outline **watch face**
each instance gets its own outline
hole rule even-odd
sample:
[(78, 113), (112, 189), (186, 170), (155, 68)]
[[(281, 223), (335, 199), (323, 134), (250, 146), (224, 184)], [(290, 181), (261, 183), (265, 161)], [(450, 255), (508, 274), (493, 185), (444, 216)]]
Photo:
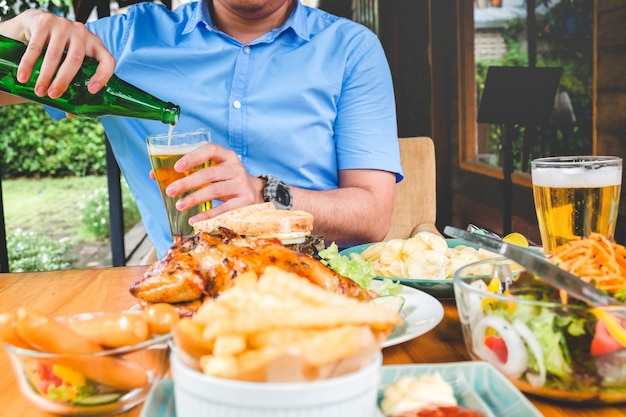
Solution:
[(289, 190), (280, 184), (279, 184), (276, 191), (276, 201), (280, 204), (284, 206), (290, 206), (291, 202), (291, 196)]

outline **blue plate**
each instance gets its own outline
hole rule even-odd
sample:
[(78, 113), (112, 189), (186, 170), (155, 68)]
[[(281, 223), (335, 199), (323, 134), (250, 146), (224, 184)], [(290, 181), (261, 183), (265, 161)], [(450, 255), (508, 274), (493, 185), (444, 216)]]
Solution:
[[(384, 387), (392, 383), (401, 377), (406, 375), (417, 376), (427, 373), (439, 373), (454, 389), (459, 405), (482, 412), (487, 417), (541, 417), (542, 415), (519, 390), (494, 367), (488, 363), (479, 361), (460, 362), (439, 364), (400, 365), (386, 365), (382, 367), (381, 381), (379, 392), (379, 402), (382, 398)], [(171, 379), (164, 379), (153, 387), (143, 406), (140, 417), (176, 417), (173, 382)], [(382, 417), (382, 413), (377, 411), (376, 417)]]
[(145, 402), (141, 411), (140, 417), (176, 417), (174, 398), (174, 387), (172, 379), (167, 378), (162, 380), (152, 388)]
[(384, 387), (404, 376), (415, 376), (438, 373), (453, 387), (459, 405), (479, 411), (487, 417), (497, 417), (501, 416), (514, 417), (538, 417), (543, 416), (526, 397), (501, 373), (490, 363), (479, 361), (462, 362), (435, 364), (404, 365), (382, 366), (382, 376), (379, 393), (379, 402), (382, 398)]
[[(444, 280), (438, 279), (425, 279), (417, 277), (385, 277), (377, 276), (376, 279), (390, 278), (401, 283), (401, 284), (418, 289), (430, 294), (439, 299), (450, 299), (454, 298), (453, 279), (449, 278)], [(348, 248), (341, 251), (340, 254), (347, 256), (351, 253), (361, 253), (367, 248), (376, 243), (369, 243)], [(446, 239), (449, 248), (453, 248), (462, 245), (472, 247), (477, 250), (477, 247), (468, 244), (460, 239), (451, 239)]]

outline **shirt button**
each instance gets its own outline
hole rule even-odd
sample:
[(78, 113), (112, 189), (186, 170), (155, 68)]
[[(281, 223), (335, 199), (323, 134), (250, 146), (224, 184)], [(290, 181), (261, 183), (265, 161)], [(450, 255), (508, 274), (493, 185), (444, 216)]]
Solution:
[(249, 54), (251, 50), (252, 49), (248, 46), (245, 46), (243, 49), (243, 50), (245, 54)]
[(239, 100), (235, 100), (233, 103), (233, 107), (236, 109), (240, 109), (241, 107), (241, 102)]

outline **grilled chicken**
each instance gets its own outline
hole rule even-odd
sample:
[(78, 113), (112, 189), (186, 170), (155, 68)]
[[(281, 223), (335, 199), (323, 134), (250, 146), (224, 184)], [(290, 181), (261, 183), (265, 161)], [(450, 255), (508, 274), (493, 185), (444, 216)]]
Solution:
[(314, 284), (331, 291), (363, 300), (371, 299), (369, 293), (350, 279), (339, 275), (310, 256), (288, 249), (278, 239), (258, 239), (244, 238), (228, 229), (220, 228), (221, 236), (205, 233), (200, 233), (190, 238), (176, 237), (173, 245), (163, 258), (152, 265), (144, 274), (144, 278), (131, 286), (130, 291), (133, 296), (147, 302), (183, 303), (209, 297), (215, 297), (232, 286), (236, 277), (246, 271), (254, 271), (257, 275), (261, 275), (266, 266), (273, 265), (304, 277)]

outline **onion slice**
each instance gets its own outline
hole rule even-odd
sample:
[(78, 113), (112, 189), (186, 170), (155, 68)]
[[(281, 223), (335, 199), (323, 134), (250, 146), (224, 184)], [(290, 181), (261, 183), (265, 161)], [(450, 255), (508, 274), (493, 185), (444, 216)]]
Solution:
[[(465, 304), (465, 308), (459, 309), (461, 322), (469, 324), (472, 327), (484, 317), (484, 314), (482, 306), (481, 296), (471, 291), (469, 291), (462, 294), (462, 298), (461, 302)], [(487, 286), (484, 281), (479, 279), (472, 282), (470, 286), (477, 288), (478, 290), (487, 291)], [(464, 315), (463, 312), (467, 312)]]
[[(528, 355), (527, 350), (522, 339), (514, 327), (503, 318), (496, 316), (487, 316), (478, 322), (472, 333), (472, 340), (475, 353), (482, 359), (490, 362), (506, 374), (514, 378), (518, 378), (527, 370), (528, 360)], [(496, 330), (505, 343), (508, 353), (506, 362), (503, 363), (484, 343), (486, 333), (489, 328)]]
[(526, 372), (526, 380), (532, 385), (536, 387), (543, 387), (546, 381), (546, 369), (544, 361), (542, 349), (538, 341), (530, 329), (524, 323), (519, 320), (516, 320), (512, 323), (514, 328), (524, 341), (537, 361), (538, 373)]

